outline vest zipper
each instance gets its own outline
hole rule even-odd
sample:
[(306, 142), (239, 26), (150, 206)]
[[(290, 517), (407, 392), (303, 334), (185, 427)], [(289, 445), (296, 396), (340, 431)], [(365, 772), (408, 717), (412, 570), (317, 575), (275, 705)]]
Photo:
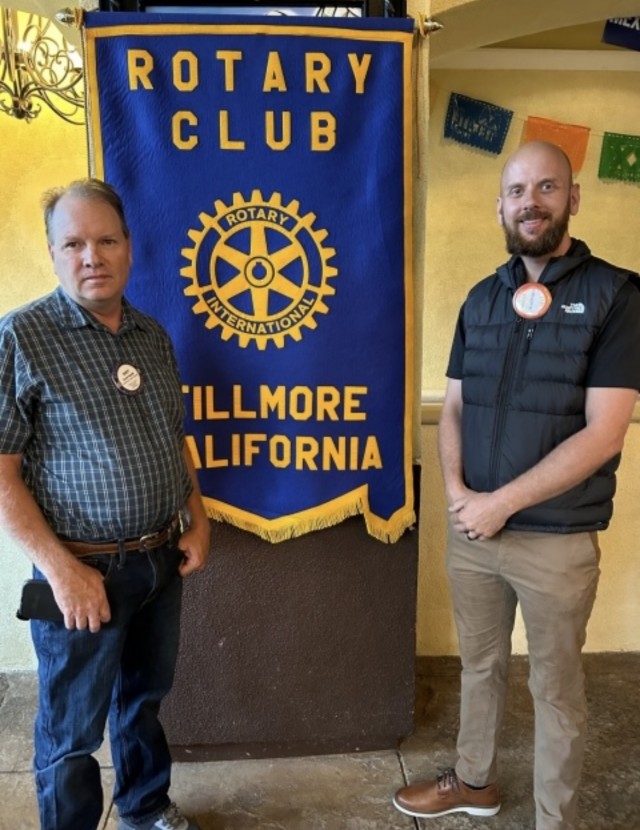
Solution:
[(526, 336), (525, 344), (523, 354), (526, 355), (528, 354), (531, 342), (533, 338), (536, 328), (535, 323), (530, 323), (527, 329)]
[(499, 389), (496, 407), (496, 417), (491, 449), (489, 485), (492, 492), (499, 487), (498, 478), (498, 462), (499, 456), (498, 449), (506, 417), (506, 406), (514, 375), (514, 367), (516, 363), (519, 351), (516, 343), (521, 336), (523, 318), (516, 317), (505, 362), (505, 366)]

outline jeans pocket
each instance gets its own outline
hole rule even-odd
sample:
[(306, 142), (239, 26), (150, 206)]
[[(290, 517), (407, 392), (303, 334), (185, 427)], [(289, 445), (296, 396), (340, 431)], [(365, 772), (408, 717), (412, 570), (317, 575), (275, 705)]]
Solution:
[(99, 554), (95, 555), (82, 556), (79, 561), (83, 564), (98, 570), (101, 574), (105, 583), (107, 582), (113, 570), (117, 557), (110, 554)]
[(184, 553), (178, 546), (179, 537), (169, 542), (166, 548), (166, 553), (165, 560), (168, 573), (178, 572), (184, 558)]

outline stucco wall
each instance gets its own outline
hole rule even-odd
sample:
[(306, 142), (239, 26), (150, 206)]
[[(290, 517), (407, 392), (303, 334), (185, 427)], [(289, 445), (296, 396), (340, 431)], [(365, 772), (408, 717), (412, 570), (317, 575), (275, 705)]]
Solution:
[[(30, 125), (0, 114), (0, 250), (0, 314), (48, 292), (57, 284), (48, 256), (39, 202), (41, 193), (46, 189), (85, 175), (87, 171), (87, 160), (85, 132), (82, 127), (68, 125), (48, 110), (44, 111)], [(10, 545), (0, 530), (0, 671), (25, 669), (34, 666), (27, 623), (16, 621), (15, 614), (21, 582), (30, 575), (30, 566), (24, 556)]]

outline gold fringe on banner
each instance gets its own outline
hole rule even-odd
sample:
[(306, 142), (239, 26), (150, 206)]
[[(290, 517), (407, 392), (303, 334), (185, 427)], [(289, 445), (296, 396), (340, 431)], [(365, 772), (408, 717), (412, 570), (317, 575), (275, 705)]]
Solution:
[(326, 503), (305, 511), (287, 515), (280, 519), (267, 520), (205, 496), (203, 500), (207, 516), (216, 521), (228, 523), (238, 528), (252, 533), (269, 542), (274, 544), (304, 535), (310, 532), (323, 530), (336, 525), (349, 518), (362, 514), (369, 534), (381, 542), (392, 544), (399, 540), (405, 531), (415, 525), (415, 514), (413, 510), (402, 507), (386, 521), (372, 514), (369, 507), (367, 485)]

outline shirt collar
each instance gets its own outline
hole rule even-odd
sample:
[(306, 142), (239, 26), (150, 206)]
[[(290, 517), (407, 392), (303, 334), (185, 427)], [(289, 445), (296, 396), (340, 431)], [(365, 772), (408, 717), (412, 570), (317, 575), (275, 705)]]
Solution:
[[(62, 287), (58, 286), (53, 293), (56, 305), (56, 310), (59, 322), (65, 328), (79, 329), (85, 327), (100, 329), (107, 328), (98, 321), (92, 314), (69, 297)], [(118, 333), (137, 328), (144, 330), (148, 329), (145, 317), (124, 298), (122, 299), (123, 311), (122, 322)]]

